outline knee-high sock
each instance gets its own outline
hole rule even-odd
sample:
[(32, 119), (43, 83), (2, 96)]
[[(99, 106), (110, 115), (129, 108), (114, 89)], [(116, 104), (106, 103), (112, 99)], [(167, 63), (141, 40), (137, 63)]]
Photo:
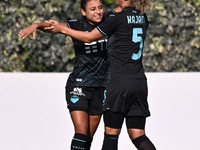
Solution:
[(102, 149), (103, 150), (117, 150), (118, 148), (118, 135), (110, 135), (105, 133), (104, 138)]
[(91, 144), (93, 139), (89, 138), (90, 139), (87, 139), (86, 143), (85, 150), (90, 150)]
[(87, 137), (86, 135), (78, 133), (75, 133), (75, 134), (72, 140), (71, 145), (71, 150), (85, 150), (86, 143)]
[(146, 135), (143, 135), (137, 138), (132, 140), (133, 144), (135, 145), (138, 150), (156, 150), (155, 146), (153, 144)]

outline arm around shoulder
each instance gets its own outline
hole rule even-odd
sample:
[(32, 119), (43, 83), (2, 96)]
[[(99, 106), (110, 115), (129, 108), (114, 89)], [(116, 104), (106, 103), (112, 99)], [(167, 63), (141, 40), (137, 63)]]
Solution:
[(102, 33), (101, 34), (97, 28), (94, 29), (90, 32), (86, 32), (74, 30), (69, 28), (64, 28), (66, 29), (62, 30), (62, 33), (67, 34), (67, 35), (72, 37), (73, 38), (77, 39), (77, 40), (85, 42), (90, 43), (104, 36)]

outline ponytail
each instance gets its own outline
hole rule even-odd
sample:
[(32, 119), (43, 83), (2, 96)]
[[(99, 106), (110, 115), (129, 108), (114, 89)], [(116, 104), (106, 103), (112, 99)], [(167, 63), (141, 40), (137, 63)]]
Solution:
[(150, 9), (150, 2), (147, 0), (132, 0), (133, 3), (136, 8), (136, 9), (140, 10), (141, 14), (143, 14), (149, 7)]

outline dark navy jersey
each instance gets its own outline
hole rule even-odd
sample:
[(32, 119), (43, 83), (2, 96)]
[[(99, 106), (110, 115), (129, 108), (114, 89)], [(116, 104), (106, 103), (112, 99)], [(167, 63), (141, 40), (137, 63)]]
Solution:
[(136, 10), (135, 7), (126, 7), (119, 13), (111, 14), (109, 18), (107, 18), (104, 22), (100, 24), (97, 28), (102, 34), (110, 36), (107, 38), (109, 39), (108, 43), (109, 43), (108, 51), (110, 51), (111, 73), (111, 82), (114, 81), (122, 79), (139, 78), (146, 78), (143, 67), (142, 62), (142, 54), (144, 42), (146, 36), (146, 32), (148, 27), (148, 22), (146, 14), (140, 14), (140, 11)]
[[(107, 49), (106, 51), (107, 45), (107, 37), (103, 37), (103, 38), (97, 40), (91, 43), (86, 43), (79, 41), (75, 39), (72, 39), (74, 45), (76, 58), (73, 72), (71, 73), (68, 79), (67, 85), (77, 86), (92, 87), (96, 87), (105, 86), (107, 82), (107, 70), (108, 66), (107, 55)], [(69, 28), (70, 28), (81, 31), (89, 32), (93, 30), (96, 26), (94, 26), (88, 23), (86, 19), (82, 19), (84, 20), (70, 20), (66, 22)]]
[(102, 22), (105, 21), (109, 16), (110, 18), (110, 15), (117, 13), (113, 10), (111, 11), (107, 11), (109, 12), (104, 13), (103, 17)]
[[(112, 47), (111, 49), (112, 44), (112, 40), (113, 36), (112, 35), (110, 36), (109, 37), (107, 45), (107, 55), (108, 63), (107, 78), (107, 84), (110, 83), (111, 78), (111, 74), (110, 59), (110, 54)], [(117, 13), (113, 10), (111, 11), (110, 11), (104, 14), (104, 18), (103, 21), (104, 21), (109, 17), (114, 15), (115, 14)]]

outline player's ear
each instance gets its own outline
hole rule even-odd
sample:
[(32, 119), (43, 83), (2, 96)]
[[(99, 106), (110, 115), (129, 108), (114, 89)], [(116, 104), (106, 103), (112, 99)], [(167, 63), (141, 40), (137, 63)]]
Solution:
[(81, 9), (81, 12), (83, 16), (86, 16), (86, 13), (84, 9)]

